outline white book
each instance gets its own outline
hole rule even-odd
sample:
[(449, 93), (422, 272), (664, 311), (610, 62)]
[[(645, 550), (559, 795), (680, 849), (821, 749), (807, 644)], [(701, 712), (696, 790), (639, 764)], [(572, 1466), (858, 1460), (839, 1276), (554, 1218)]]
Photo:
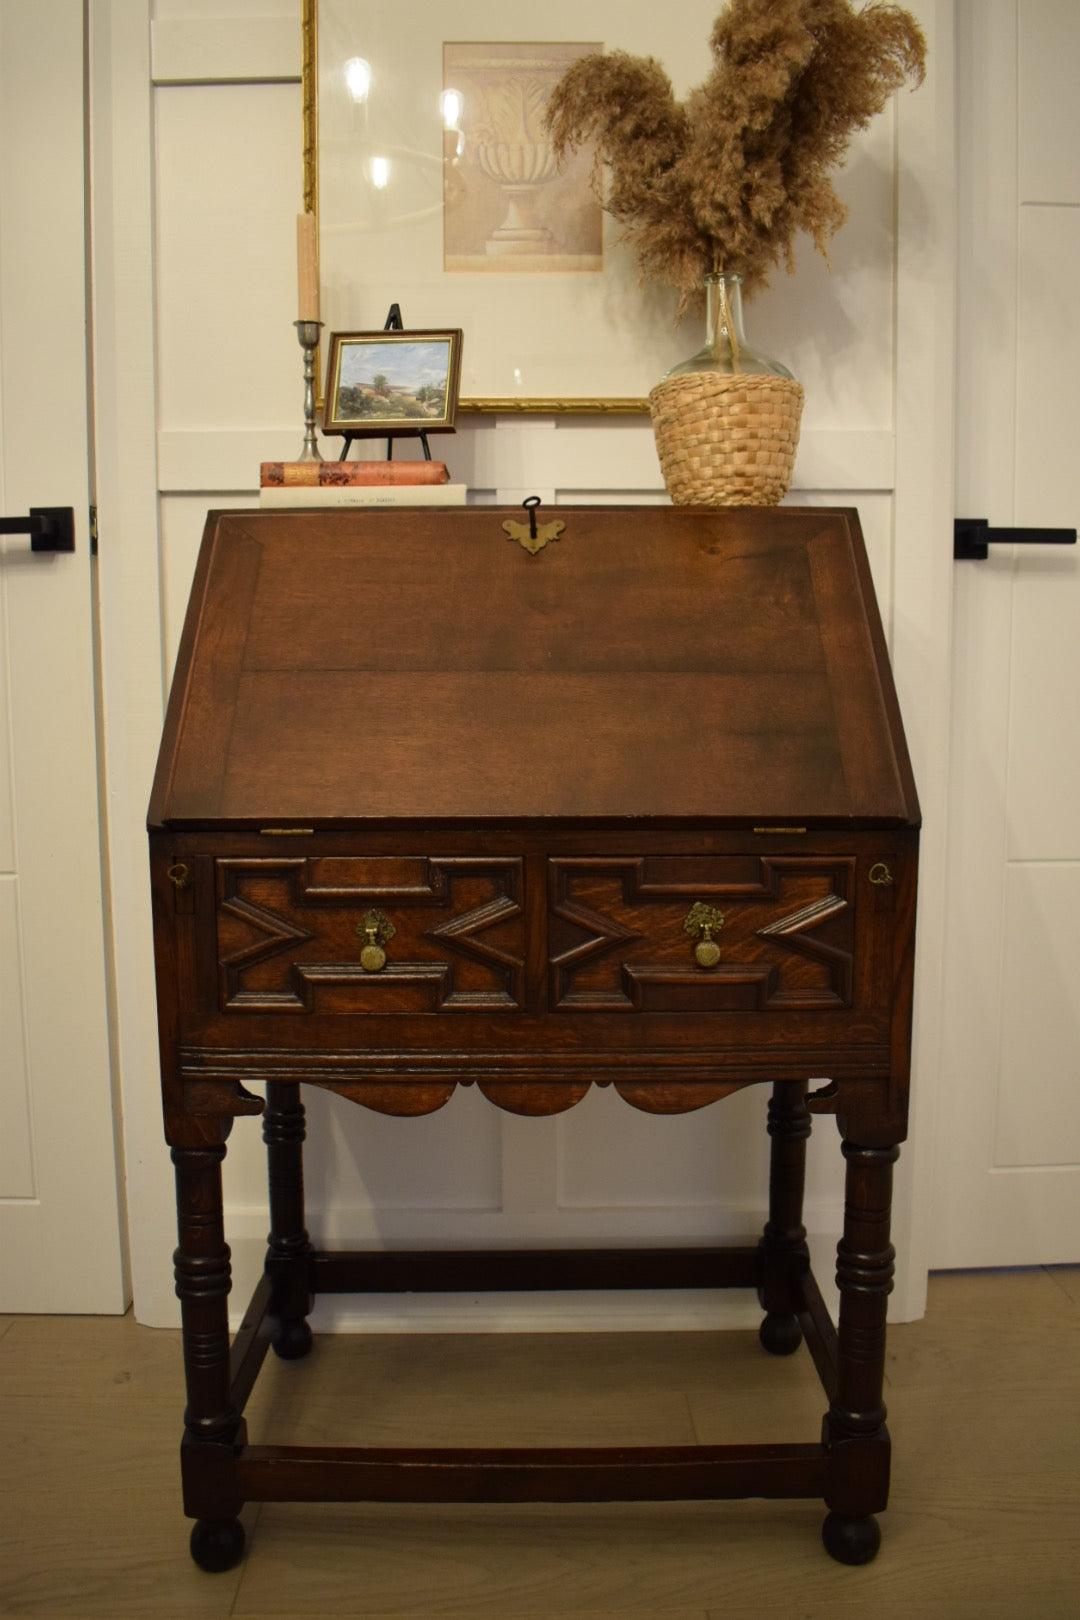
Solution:
[(368, 485), (314, 486), (292, 485), (264, 487), (260, 488), (260, 507), (287, 508), (449, 506), (465, 506), (468, 486), (458, 483), (446, 483), (437, 485)]

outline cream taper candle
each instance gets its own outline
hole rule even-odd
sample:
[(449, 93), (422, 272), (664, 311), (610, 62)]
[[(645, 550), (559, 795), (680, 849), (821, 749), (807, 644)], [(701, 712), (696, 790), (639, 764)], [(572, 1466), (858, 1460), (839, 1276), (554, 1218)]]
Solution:
[(298, 281), (298, 312), (300, 321), (319, 321), (319, 293), (316, 240), (316, 221), (313, 213), (301, 213), (297, 220)]

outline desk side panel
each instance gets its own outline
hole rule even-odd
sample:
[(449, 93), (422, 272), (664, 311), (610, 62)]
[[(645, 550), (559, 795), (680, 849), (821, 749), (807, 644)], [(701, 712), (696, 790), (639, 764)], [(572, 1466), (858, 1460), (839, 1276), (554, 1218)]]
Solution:
[(857, 512), (853, 509), (846, 516), (852, 530), (854, 562), (861, 586), (866, 622), (870, 635), (880, 686), (880, 693), (891, 739), (891, 744), (906, 806), (905, 819), (912, 828), (922, 825), (917, 789), (881, 615)]
[(169, 695), (148, 817), (152, 829), (191, 815), (212, 820), (219, 813), (251, 608), (258, 578), (262, 546), (242, 525), (243, 514), (210, 512), (205, 525)]

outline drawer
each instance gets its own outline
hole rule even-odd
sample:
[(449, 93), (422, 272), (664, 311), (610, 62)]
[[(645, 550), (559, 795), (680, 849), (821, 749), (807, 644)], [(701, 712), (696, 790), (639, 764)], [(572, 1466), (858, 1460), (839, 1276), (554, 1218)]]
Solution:
[(846, 1009), (852, 1007), (856, 942), (856, 859), (849, 855), (763, 856), (748, 853), (727, 855), (653, 855), (636, 858), (551, 859), (548, 869), (550, 1006), (560, 1012), (692, 1013)]
[(695, 1015), (859, 1012), (889, 1000), (894, 950), (893, 889), (875, 883), (876, 855), (844, 851), (558, 855), (523, 845), (520, 853), (450, 855), (319, 853), (200, 855), (192, 860), (192, 881), (175, 895), (191, 926), (177, 966), (193, 979), (188, 1005), (231, 1022), (240, 1015), (412, 1017), (447, 1014), (550, 1016), (609, 1014)]
[(215, 915), (216, 1003), (225, 1012), (334, 1015), (339, 1013), (406, 1014), (519, 1010), (524, 1004), (524, 935), (523, 862), (518, 858), (493, 859), (462, 857), (319, 855), (292, 859), (219, 857), (215, 862)]

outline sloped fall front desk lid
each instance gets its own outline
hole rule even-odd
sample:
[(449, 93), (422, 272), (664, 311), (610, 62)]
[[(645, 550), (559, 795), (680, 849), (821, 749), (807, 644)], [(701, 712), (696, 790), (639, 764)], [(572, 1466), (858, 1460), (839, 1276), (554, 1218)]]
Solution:
[(503, 529), (521, 509), (475, 508), (210, 513), (208, 517), (172, 688), (150, 813), (152, 827), (514, 820), (715, 820), (718, 825), (915, 825), (917, 802), (858, 518), (850, 510), (561, 507), (540, 514), (563, 522), (561, 535), (533, 554)]

